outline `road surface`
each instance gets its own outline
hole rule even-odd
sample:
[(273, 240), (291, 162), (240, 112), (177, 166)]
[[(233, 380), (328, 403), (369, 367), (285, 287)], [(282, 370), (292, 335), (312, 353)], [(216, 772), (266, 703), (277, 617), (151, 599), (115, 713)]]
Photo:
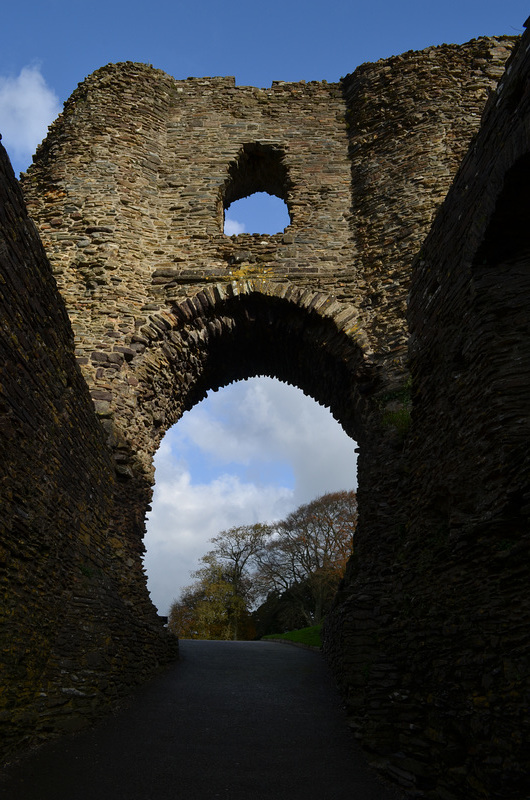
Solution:
[(274, 642), (181, 641), (181, 660), (135, 693), (132, 700), (118, 712), (105, 718), (90, 730), (55, 740), (8, 766), (0, 780), (0, 797), (4, 800), (217, 800), (398, 800), (399, 794), (385, 785), (369, 770), (348, 730), (342, 706), (325, 663), (319, 653)]

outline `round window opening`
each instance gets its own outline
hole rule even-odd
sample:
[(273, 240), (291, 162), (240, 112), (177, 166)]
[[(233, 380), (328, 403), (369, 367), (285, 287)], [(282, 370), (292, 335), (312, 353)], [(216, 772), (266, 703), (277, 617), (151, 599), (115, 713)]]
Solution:
[(228, 236), (237, 235), (243, 233), (272, 235), (284, 231), (291, 221), (286, 203), (280, 197), (261, 191), (235, 201), (226, 209), (224, 221), (224, 233)]

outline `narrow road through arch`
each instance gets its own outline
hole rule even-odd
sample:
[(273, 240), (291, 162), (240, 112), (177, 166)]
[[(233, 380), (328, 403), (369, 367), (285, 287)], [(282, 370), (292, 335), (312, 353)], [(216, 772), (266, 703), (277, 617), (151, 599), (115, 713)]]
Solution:
[(398, 800), (399, 794), (385, 785), (371, 772), (349, 734), (341, 704), (323, 659), (317, 653), (273, 642), (187, 641), (181, 642), (181, 661), (140, 689), (120, 712), (104, 719), (94, 729), (52, 742), (8, 768), (0, 781), (0, 793), (5, 800), (185, 800), (303, 800)]

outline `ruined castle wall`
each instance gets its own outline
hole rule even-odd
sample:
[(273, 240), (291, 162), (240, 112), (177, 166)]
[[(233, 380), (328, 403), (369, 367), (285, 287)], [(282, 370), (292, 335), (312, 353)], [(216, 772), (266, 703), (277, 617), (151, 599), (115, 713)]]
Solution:
[[(486, 110), (480, 133), (465, 159), (417, 262), (410, 303), (411, 361), (414, 390), (414, 424), (410, 523), (412, 564), (422, 565), (419, 542), (432, 541), (432, 559), (419, 574), (424, 584), (431, 579), (437, 598), (430, 616), (419, 610), (420, 627), (441, 626), (445, 653), (438, 652), (425, 685), (434, 693), (426, 718), (440, 730), (436, 759), (443, 769), (445, 751), (452, 750), (453, 771), (466, 771), (473, 791), (494, 797), (530, 796), (528, 699), (530, 695), (529, 655), (530, 598), (528, 576), (530, 537), (530, 420), (528, 412), (530, 382), (530, 36), (526, 32)], [(446, 656), (454, 642), (459, 642), (459, 659), (449, 662)], [(434, 651), (432, 636), (425, 636), (424, 649)], [(463, 710), (457, 721), (450, 709), (456, 704)]]
[(145, 576), (139, 575), (141, 594), (135, 595), (135, 581), (127, 572), (130, 543), (112, 528), (116, 512), (114, 463), (85, 382), (75, 361), (72, 331), (37, 232), (26, 211), (20, 190), (4, 150), (0, 150), (0, 581), (2, 600), (0, 608), (0, 733), (2, 758), (13, 748), (57, 731), (70, 730), (85, 725), (99, 708), (108, 706), (130, 686), (147, 677), (166, 656), (155, 612), (145, 600)]
[[(358, 547), (387, 550), (388, 542), (373, 529), (388, 531), (404, 513), (399, 491), (401, 442), (392, 424), (407, 371), (405, 307), (412, 255), (417, 251), (478, 121), (488, 92), (492, 89), (513, 42), (486, 38), (466, 45), (435, 48), (360, 67), (340, 84), (315, 83), (275, 84), (269, 89), (236, 86), (230, 77), (178, 80), (148, 66), (130, 63), (110, 65), (89, 76), (74, 93), (41, 148), (23, 184), (30, 211), (37, 224), (72, 320), (78, 358), (99, 414), (110, 436), (126, 446), (115, 446), (118, 468), (125, 477), (144, 475), (146, 485), (153, 481), (152, 458), (165, 431), (208, 390), (240, 377), (266, 373), (294, 383), (329, 407), (359, 445), (359, 498), (370, 524), (359, 528)], [(223, 206), (255, 189), (265, 189), (284, 198), (291, 214), (291, 225), (275, 236), (243, 235), (228, 237), (223, 234)], [(337, 327), (337, 341), (327, 334), (301, 343), (301, 329), (313, 330), (310, 320), (300, 325), (299, 306), (309, 309), (314, 319), (344, 314)], [(255, 350), (218, 348), (220, 340), (235, 341), (243, 312), (261, 321)], [(311, 351), (328, 351), (338, 373), (331, 379), (328, 367), (310, 371)], [(268, 311), (235, 307), (251, 294), (268, 298)], [(137, 516), (145, 512), (145, 491), (136, 502)], [(273, 356), (258, 359), (257, 341)], [(268, 325), (284, 331), (279, 346), (277, 331), (265, 334)], [(213, 349), (223, 369), (214, 368)]]
[(406, 511), (402, 522), (387, 533), (394, 543), (393, 558), (370, 569), (362, 557), (351, 565), (351, 582), (329, 625), (328, 653), (346, 693), (354, 727), (378, 764), (405, 786), (435, 798), (486, 797), (490, 798), (530, 797), (528, 754), (528, 634), (530, 611), (528, 572), (530, 463), (529, 391), (530, 241), (529, 34), (525, 35), (485, 113), (483, 124), (417, 258), (413, 275), (409, 309), (412, 420), (405, 440), (401, 495)]
[[(471, 164), (450, 205), (443, 208), (414, 280), (411, 309), (413, 394), (407, 381), (405, 306), (413, 262), (471, 137), (478, 129), (482, 105), (495, 83), (513, 41), (486, 38), (461, 46), (446, 46), (362, 66), (340, 84), (275, 84), (270, 90), (236, 86), (227, 78), (177, 80), (141, 64), (110, 65), (88, 77), (69, 100), (23, 182), (27, 202), (38, 227), (72, 322), (76, 354), (100, 421), (93, 447), (116, 488), (110, 503), (104, 487), (97, 508), (109, 530), (101, 573), (81, 572), (99, 598), (104, 584), (122, 613), (124, 646), (110, 663), (130, 684), (132, 663), (141, 659), (142, 642), (156, 655), (141, 568), (142, 537), (152, 478), (152, 456), (164, 431), (209, 388), (255, 374), (271, 374), (298, 385), (329, 407), (359, 444), (360, 517), (355, 554), (327, 627), (326, 648), (352, 716), (352, 725), (379, 765), (404, 785), (436, 798), (479, 797), (497, 790), (498, 776), (505, 770), (509, 797), (521, 795), (521, 772), (503, 744), (516, 738), (523, 702), (519, 653), (522, 615), (497, 653), (494, 637), (515, 604), (516, 570), (506, 572), (502, 588), (484, 579), (492, 563), (489, 539), (478, 560), (476, 540), (497, 507), (520, 521), (525, 493), (508, 494), (508, 479), (517, 481), (525, 447), (502, 450), (503, 399), (513, 391), (518, 397), (510, 422), (514, 442), (521, 434), (521, 399), (515, 367), (489, 392), (493, 417), (478, 403), (488, 364), (519, 358), (519, 329), (504, 334), (501, 361), (495, 356), (498, 332), (472, 299), (478, 288), (503, 310), (497, 254), (490, 272), (463, 279), (458, 247), (464, 247), (471, 264), (481, 265), (480, 238), (496, 239), (512, 212), (492, 210), (507, 169), (517, 158), (506, 115), (502, 138), (495, 138), (494, 120), (482, 160)], [(225, 236), (222, 231), (223, 208), (238, 197), (263, 188), (286, 199), (292, 223), (276, 236)], [(510, 303), (517, 301), (525, 249), (510, 257)], [(507, 142), (503, 164), (488, 185), (476, 181)], [(526, 90), (524, 80), (510, 91), (505, 113), (517, 113)], [(478, 331), (485, 320), (489, 326), (487, 357), (469, 358), (483, 347)], [(478, 461), (488, 492), (482, 499), (471, 479)], [(470, 347), (455, 344), (453, 337), (470, 325)], [(91, 476), (92, 444), (78, 443)], [(466, 374), (459, 390), (451, 372), (453, 360)], [(89, 664), (80, 648), (66, 669)], [(524, 197), (520, 183), (513, 190), (511, 176), (506, 194)], [(87, 651), (100, 623), (82, 638)], [(491, 466), (500, 447), (505, 459)], [(465, 186), (476, 186), (470, 204)], [(486, 634), (473, 635), (484, 619)], [(499, 600), (484, 602), (491, 588)], [(103, 546), (94, 532), (93, 551)], [(515, 522), (506, 540), (516, 539)]]
[[(179, 409), (157, 406), (136, 411), (143, 385), (145, 350), (162, 325), (156, 316), (172, 315), (173, 307), (212, 285), (258, 279), (329, 295), (355, 312), (355, 332), (361, 335), (365, 355), (379, 370), (382, 389), (403, 381), (406, 349), (405, 303), (410, 281), (410, 265), (478, 122), (488, 91), (493, 90), (511, 46), (511, 40), (481, 39), (466, 45), (438, 47), (362, 66), (340, 84), (315, 83), (275, 84), (269, 89), (235, 86), (232, 78), (176, 79), (142, 64), (108, 65), (87, 78), (72, 95), (22, 183), (30, 211), (37, 224), (72, 321), (78, 357), (100, 414), (111, 415), (114, 423), (134, 445), (147, 472), (161, 431), (178, 419)], [(284, 232), (272, 236), (223, 234), (223, 209), (232, 199), (263, 189), (286, 199), (292, 221)]]

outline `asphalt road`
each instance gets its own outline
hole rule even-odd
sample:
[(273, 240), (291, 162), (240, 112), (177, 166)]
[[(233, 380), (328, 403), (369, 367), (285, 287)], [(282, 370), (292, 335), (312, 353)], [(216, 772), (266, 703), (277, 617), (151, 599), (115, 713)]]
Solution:
[(0, 798), (7, 800), (229, 800), (398, 800), (399, 795), (385, 785), (368, 769), (348, 730), (341, 703), (322, 657), (318, 653), (277, 643), (182, 641), (180, 662), (140, 689), (126, 707), (102, 720), (93, 729), (51, 742), (8, 767), (0, 781)]

